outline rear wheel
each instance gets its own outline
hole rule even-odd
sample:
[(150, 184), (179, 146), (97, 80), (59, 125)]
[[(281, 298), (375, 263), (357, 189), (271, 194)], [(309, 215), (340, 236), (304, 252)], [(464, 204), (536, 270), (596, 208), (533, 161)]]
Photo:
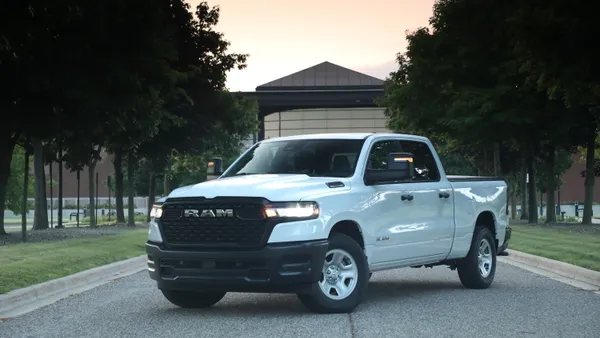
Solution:
[(492, 283), (495, 275), (496, 265), (496, 248), (494, 244), (494, 238), (492, 233), (488, 228), (476, 225), (470, 249), (467, 256), (458, 263), (458, 274), (462, 284), (467, 288), (476, 289), (484, 289), (489, 287)]
[(367, 261), (363, 251), (359, 244), (349, 236), (339, 233), (333, 233), (329, 240), (329, 249), (324, 258), (324, 263), (320, 281), (316, 282), (306, 294), (298, 294), (298, 298), (310, 311), (318, 313), (349, 313), (360, 303), (368, 285), (369, 273)]
[(161, 290), (166, 299), (175, 305), (184, 308), (206, 308), (211, 306), (217, 303), (225, 296), (226, 292), (202, 292), (192, 291), (170, 290)]

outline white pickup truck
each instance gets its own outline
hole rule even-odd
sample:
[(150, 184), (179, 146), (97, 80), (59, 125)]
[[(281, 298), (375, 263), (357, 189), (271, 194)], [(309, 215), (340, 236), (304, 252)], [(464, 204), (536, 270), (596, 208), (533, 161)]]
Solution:
[(372, 133), (350, 133), (346, 134), (319, 134), (267, 139), (256, 144), (241, 155), (218, 179), (176, 189), (163, 202), (152, 207), (147, 246), (149, 275), (170, 303), (186, 308), (209, 307), (221, 300), (227, 292), (259, 292), (294, 293), (310, 311), (321, 313), (350, 312), (358, 305), (365, 294), (372, 273), (389, 269), (445, 265), (458, 270), (459, 279), (466, 288), (480, 289), (489, 287), (495, 276), (497, 249), (506, 245), (508, 226), (507, 184), (500, 178), (459, 176), (447, 176), (433, 145), (427, 138), (413, 135)]

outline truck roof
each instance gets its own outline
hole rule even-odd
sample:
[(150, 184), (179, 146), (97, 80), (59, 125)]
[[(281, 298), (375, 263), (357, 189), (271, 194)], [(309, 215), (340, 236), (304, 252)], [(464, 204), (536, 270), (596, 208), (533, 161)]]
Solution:
[(261, 142), (268, 142), (288, 140), (297, 140), (324, 139), (347, 139), (351, 140), (364, 139), (372, 135), (398, 137), (416, 140), (420, 140), (425, 141), (427, 138), (420, 136), (408, 134), (392, 133), (361, 133), (358, 132), (354, 133), (328, 133), (310, 134), (289, 136), (277, 137), (266, 139)]

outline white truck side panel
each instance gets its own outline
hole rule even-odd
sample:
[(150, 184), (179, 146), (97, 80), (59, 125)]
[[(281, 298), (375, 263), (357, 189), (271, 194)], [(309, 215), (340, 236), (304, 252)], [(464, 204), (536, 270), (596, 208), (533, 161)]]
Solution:
[(496, 238), (500, 246), (504, 243), (505, 231), (508, 224), (508, 216), (506, 212), (507, 188), (506, 184), (501, 181), (465, 181), (463, 182), (451, 182), (454, 189), (455, 217), (456, 227), (455, 239), (450, 253), (447, 259), (459, 258), (464, 257), (468, 252), (470, 245), (477, 218), (481, 213), (486, 212), (491, 213), (495, 221), (496, 233)]

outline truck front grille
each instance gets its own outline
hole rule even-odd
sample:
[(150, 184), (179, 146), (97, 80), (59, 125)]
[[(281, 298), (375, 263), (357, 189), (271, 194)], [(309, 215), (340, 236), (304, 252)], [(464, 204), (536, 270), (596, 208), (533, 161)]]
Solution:
[[(257, 247), (262, 244), (267, 230), (266, 221), (262, 212), (262, 203), (229, 203), (211, 202), (195, 199), (179, 199), (172, 202), (168, 200), (163, 206), (163, 214), (160, 221), (166, 244), (173, 245), (209, 246), (226, 246)], [(218, 210), (233, 210), (233, 217), (218, 214)], [(211, 214), (202, 216), (203, 210)]]

